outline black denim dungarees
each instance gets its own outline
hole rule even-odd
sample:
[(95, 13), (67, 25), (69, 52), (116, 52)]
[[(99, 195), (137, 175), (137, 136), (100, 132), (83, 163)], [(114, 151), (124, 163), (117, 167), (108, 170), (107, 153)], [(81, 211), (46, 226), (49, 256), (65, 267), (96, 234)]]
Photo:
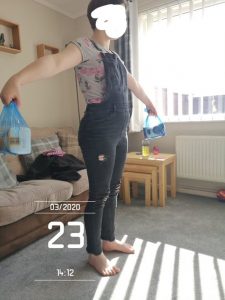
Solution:
[(117, 205), (117, 197), (119, 192), (121, 179), (127, 152), (127, 129), (130, 117), (129, 111), (127, 77), (127, 70), (119, 58), (115, 53), (103, 53), (101, 49), (93, 42), (94, 47), (101, 53), (105, 71), (106, 89), (104, 100), (101, 104), (88, 104), (86, 108), (85, 114), (81, 121), (78, 136), (79, 142), (87, 169), (89, 181), (89, 200), (86, 207), (84, 217), (87, 239), (87, 252), (97, 255), (102, 252), (101, 239), (111, 241), (115, 240), (115, 227), (114, 223), (115, 217), (115, 209)]

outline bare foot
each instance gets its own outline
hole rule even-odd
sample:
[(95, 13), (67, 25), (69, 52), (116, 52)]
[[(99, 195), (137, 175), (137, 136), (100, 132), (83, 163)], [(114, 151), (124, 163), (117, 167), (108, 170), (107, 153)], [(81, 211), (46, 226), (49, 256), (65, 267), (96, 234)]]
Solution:
[(102, 245), (104, 251), (117, 251), (130, 254), (135, 252), (133, 246), (129, 245), (131, 244), (124, 243), (118, 240), (110, 241), (103, 240)]
[(89, 257), (88, 261), (90, 265), (94, 267), (99, 274), (106, 276), (111, 276), (116, 274), (121, 271), (120, 270), (119, 268), (111, 264), (110, 262), (102, 252), (100, 255), (98, 255), (90, 254)]

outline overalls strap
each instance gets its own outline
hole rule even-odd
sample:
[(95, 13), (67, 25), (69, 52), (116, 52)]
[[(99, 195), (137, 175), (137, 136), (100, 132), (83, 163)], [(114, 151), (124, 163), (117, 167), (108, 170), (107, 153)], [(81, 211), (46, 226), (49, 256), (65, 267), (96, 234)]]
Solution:
[[(99, 51), (103, 53), (102, 49), (98, 47), (98, 45), (92, 40), (90, 40), (94, 47)], [(115, 52), (111, 50), (110, 49), (111, 54), (115, 54)], [(108, 53), (110, 52), (105, 52)]]

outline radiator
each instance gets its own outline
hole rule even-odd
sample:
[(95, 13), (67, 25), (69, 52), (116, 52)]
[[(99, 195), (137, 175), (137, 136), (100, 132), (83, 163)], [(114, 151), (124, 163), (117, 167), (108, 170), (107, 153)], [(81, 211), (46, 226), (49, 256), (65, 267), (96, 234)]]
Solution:
[(180, 178), (185, 178), (203, 180), (214, 182), (225, 182), (225, 136), (177, 136), (176, 139), (177, 170), (177, 176)]

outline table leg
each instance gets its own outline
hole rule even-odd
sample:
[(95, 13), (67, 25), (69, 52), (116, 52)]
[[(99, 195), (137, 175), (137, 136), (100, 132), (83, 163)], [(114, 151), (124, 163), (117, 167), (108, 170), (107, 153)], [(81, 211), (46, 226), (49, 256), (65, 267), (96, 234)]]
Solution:
[(127, 178), (126, 176), (124, 179), (124, 200), (125, 204), (129, 205), (131, 204), (130, 191), (130, 182)]
[(171, 196), (174, 198), (176, 198), (176, 160), (174, 159), (173, 163), (171, 165)]
[(167, 167), (165, 167), (164, 171), (165, 169), (164, 175), (164, 179), (165, 193), (165, 203), (167, 199)]
[(165, 206), (165, 193), (166, 189), (165, 184), (166, 184), (165, 175), (165, 166), (161, 165), (163, 166), (159, 166), (159, 196), (160, 206), (163, 207)]
[(132, 196), (135, 198), (139, 197), (138, 196), (138, 183), (137, 182), (133, 182), (131, 183), (132, 189)]
[(158, 192), (157, 177), (157, 171), (153, 171), (152, 174), (152, 198), (153, 206), (156, 207), (158, 206)]
[(145, 204), (146, 206), (150, 206), (151, 204), (151, 181), (148, 177), (145, 181)]

